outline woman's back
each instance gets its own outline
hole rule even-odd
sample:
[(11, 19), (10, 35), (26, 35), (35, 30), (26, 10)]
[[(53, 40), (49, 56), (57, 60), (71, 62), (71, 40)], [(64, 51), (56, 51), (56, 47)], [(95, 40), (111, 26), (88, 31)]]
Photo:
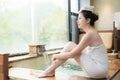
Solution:
[(91, 28), (89, 32), (86, 33), (90, 34), (91, 40), (91, 42), (89, 46), (98, 46), (103, 43), (103, 42), (100, 36), (94, 28), (92, 28), (92, 30)]

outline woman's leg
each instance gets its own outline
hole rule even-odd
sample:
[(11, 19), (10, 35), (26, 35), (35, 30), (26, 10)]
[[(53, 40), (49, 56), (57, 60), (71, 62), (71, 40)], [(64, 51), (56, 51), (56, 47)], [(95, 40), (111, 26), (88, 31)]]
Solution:
[[(61, 65), (66, 61), (66, 59), (62, 60), (61, 59), (59, 60), (55, 60), (55, 62), (53, 61), (50, 67), (47, 68), (49, 69), (44, 70), (49, 73), (49, 72), (53, 72), (54, 73), (56, 68), (57, 68)], [(74, 42), (70, 42), (68, 43), (67, 43), (63, 49), (60, 54), (62, 54), (62, 52), (70, 52), (74, 47), (75, 49), (76, 45)]]
[[(55, 69), (59, 67), (61, 65), (67, 60), (65, 59), (63, 60), (55, 60), (55, 62), (53, 61), (51, 65), (51, 66), (48, 67), (43, 73), (38, 75), (39, 78), (51, 76), (54, 76), (55, 72)], [(62, 55), (62, 52), (69, 52), (76, 47), (76, 44), (73, 42), (69, 42), (63, 49), (61, 53)], [(80, 60), (79, 62), (79, 57), (75, 57), (75, 59), (79, 64)]]

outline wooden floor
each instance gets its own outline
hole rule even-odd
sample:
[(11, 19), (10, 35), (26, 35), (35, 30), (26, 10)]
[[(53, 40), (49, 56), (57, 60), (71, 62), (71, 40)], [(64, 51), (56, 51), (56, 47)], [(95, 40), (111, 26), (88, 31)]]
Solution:
[[(109, 62), (110, 67), (108, 77), (107, 79), (98, 79), (101, 80), (109, 80), (118, 70), (119, 68), (120, 70), (120, 59), (111, 59)], [(55, 79), (55, 77), (45, 78), (39, 80), (98, 80), (96, 79), (89, 79), (81, 76), (77, 76), (73, 75), (71, 76), (67, 76), (66, 79), (62, 79), (63, 76), (59, 76), (59, 78)], [(65, 76), (64, 75), (64, 77), (65, 77)]]
[[(101, 80), (109, 80), (118, 70), (119, 68), (120, 70), (120, 59), (113, 59), (109, 61), (110, 68), (109, 72), (108, 77), (107, 79), (98, 79)], [(89, 79), (81, 76), (77, 76), (73, 75), (71, 76), (67, 76), (66, 78), (62, 79), (63, 76), (59, 76), (59, 78), (55, 79), (55, 77), (46, 78), (40, 79), (38, 80), (98, 80), (96, 79)], [(65, 76), (64, 75), (64, 77), (65, 77)]]
[[(97, 79), (89, 79), (81, 76), (76, 76), (76, 75), (65, 75), (64, 73), (55, 74), (56, 76), (55, 77), (41, 78), (40, 79), (34, 79), (34, 80), (97, 80)], [(110, 65), (109, 75), (107, 79), (99, 79), (99, 80), (109, 80), (115, 74), (115, 72), (117, 72), (118, 69), (120, 69), (120, 59), (112, 59), (109, 61), (109, 65)], [(23, 74), (28, 71), (27, 68), (26, 71), (23, 72), (22, 70), (19, 70), (19, 73)], [(10, 80), (22, 80), (22, 79), (10, 79)], [(17, 71), (16, 73), (18, 73)], [(28, 76), (30, 78), (30, 76)], [(21, 71), (21, 72), (20, 72)], [(23, 75), (24, 76), (24, 75)], [(33, 80), (33, 79), (32, 80)]]

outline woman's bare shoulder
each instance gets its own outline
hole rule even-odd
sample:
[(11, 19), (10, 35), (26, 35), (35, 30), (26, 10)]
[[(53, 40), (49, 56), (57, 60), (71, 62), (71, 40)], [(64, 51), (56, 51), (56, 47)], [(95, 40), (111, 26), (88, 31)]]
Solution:
[(90, 36), (90, 37), (95, 35), (98, 34), (94, 31), (91, 31), (87, 32), (85, 36)]
[(97, 31), (96, 30), (92, 30), (88, 32), (87, 35), (91, 36), (95, 36), (99, 35)]
[(88, 41), (89, 40), (90, 41), (93, 35), (91, 32), (87, 32), (83, 37), (82, 40), (87, 40)]

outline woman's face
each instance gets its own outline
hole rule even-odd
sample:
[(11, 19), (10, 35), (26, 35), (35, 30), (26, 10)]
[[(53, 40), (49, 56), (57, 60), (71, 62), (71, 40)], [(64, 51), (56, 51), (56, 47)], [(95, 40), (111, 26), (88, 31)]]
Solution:
[(83, 15), (84, 14), (80, 13), (79, 14), (77, 21), (78, 28), (82, 28), (87, 25), (87, 21)]

